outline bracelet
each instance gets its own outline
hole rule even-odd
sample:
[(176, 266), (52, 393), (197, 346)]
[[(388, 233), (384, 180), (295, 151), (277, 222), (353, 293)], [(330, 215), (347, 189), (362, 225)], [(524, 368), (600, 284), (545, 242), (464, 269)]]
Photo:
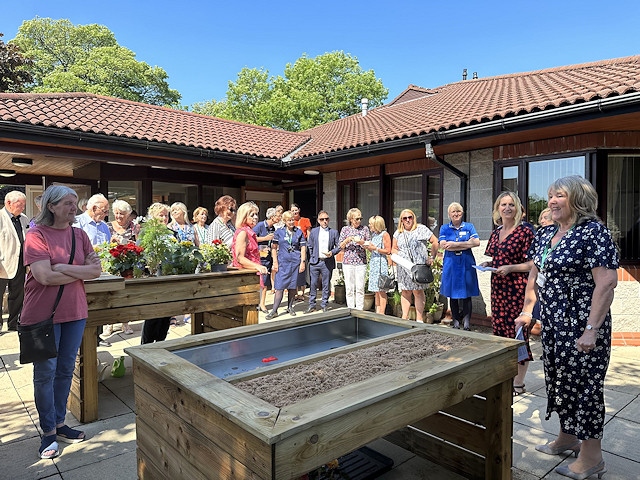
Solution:
[(524, 312), (521, 312), (519, 316), (526, 316), (530, 318), (533, 318), (533, 315), (530, 313), (526, 312), (522, 311)]

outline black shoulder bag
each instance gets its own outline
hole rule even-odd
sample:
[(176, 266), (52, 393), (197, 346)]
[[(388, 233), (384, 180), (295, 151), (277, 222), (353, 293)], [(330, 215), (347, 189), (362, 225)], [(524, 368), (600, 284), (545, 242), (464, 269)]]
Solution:
[[(396, 280), (393, 271), (390, 271), (386, 255), (381, 255), (380, 262), (380, 273), (378, 279), (378, 287), (379, 291), (388, 292), (386, 291), (395, 290), (396, 284)], [(386, 272), (383, 268), (383, 262), (387, 265)]]
[[(53, 319), (64, 289), (64, 285), (60, 285), (54, 305), (53, 310), (49, 318), (41, 322), (31, 325), (22, 325), (18, 320), (18, 333), (20, 348), (20, 363), (23, 364), (43, 361), (48, 359), (57, 357), (57, 349), (55, 339)], [(72, 239), (72, 248), (69, 263), (72, 264), (75, 253), (75, 240), (74, 227), (71, 227)]]
[(411, 269), (411, 277), (413, 282), (421, 284), (428, 284), (433, 282), (434, 278), (433, 273), (430, 266), (426, 264), (415, 264), (413, 259), (406, 234), (404, 231), (405, 241), (407, 249), (411, 262), (414, 263), (413, 267)]

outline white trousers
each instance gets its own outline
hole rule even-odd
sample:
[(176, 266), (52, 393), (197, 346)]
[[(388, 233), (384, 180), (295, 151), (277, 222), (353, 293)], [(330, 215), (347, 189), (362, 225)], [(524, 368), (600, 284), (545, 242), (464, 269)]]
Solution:
[(363, 310), (364, 305), (365, 283), (366, 265), (347, 265), (343, 264), (343, 272), (345, 280), (346, 299), (348, 308), (354, 308), (359, 310)]

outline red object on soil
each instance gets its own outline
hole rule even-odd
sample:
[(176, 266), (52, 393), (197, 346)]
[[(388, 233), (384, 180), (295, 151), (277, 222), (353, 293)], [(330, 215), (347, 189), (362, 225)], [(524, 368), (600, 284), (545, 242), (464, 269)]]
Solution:
[(278, 360), (277, 359), (277, 357), (271, 356), (270, 357), (266, 357), (262, 359), (262, 360), (263, 363), (267, 363)]

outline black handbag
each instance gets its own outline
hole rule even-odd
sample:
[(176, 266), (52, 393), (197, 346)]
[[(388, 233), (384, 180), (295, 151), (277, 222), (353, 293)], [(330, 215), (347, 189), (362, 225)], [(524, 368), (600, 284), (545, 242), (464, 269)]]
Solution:
[[(48, 359), (57, 357), (57, 349), (55, 339), (53, 319), (64, 289), (64, 285), (60, 285), (56, 299), (50, 317), (43, 321), (32, 325), (22, 325), (18, 319), (18, 333), (20, 348), (20, 363), (24, 364), (43, 361)], [(72, 249), (69, 262), (71, 264), (75, 254), (75, 234), (72, 226), (71, 230), (72, 236)]]
[[(411, 277), (413, 282), (421, 284), (428, 284), (433, 282), (434, 278), (433, 273), (430, 266), (426, 264), (414, 264), (411, 269)], [(413, 263), (413, 258), (411, 254), (411, 250), (409, 247), (406, 235), (405, 233), (405, 242), (407, 246), (408, 251), (411, 262)]]
[[(383, 267), (382, 260), (380, 266), (380, 274), (378, 278), (378, 290), (386, 292), (390, 290), (395, 290), (396, 282), (395, 276), (393, 271), (389, 271), (388, 265), (385, 273)], [(386, 255), (384, 258), (386, 259)]]

